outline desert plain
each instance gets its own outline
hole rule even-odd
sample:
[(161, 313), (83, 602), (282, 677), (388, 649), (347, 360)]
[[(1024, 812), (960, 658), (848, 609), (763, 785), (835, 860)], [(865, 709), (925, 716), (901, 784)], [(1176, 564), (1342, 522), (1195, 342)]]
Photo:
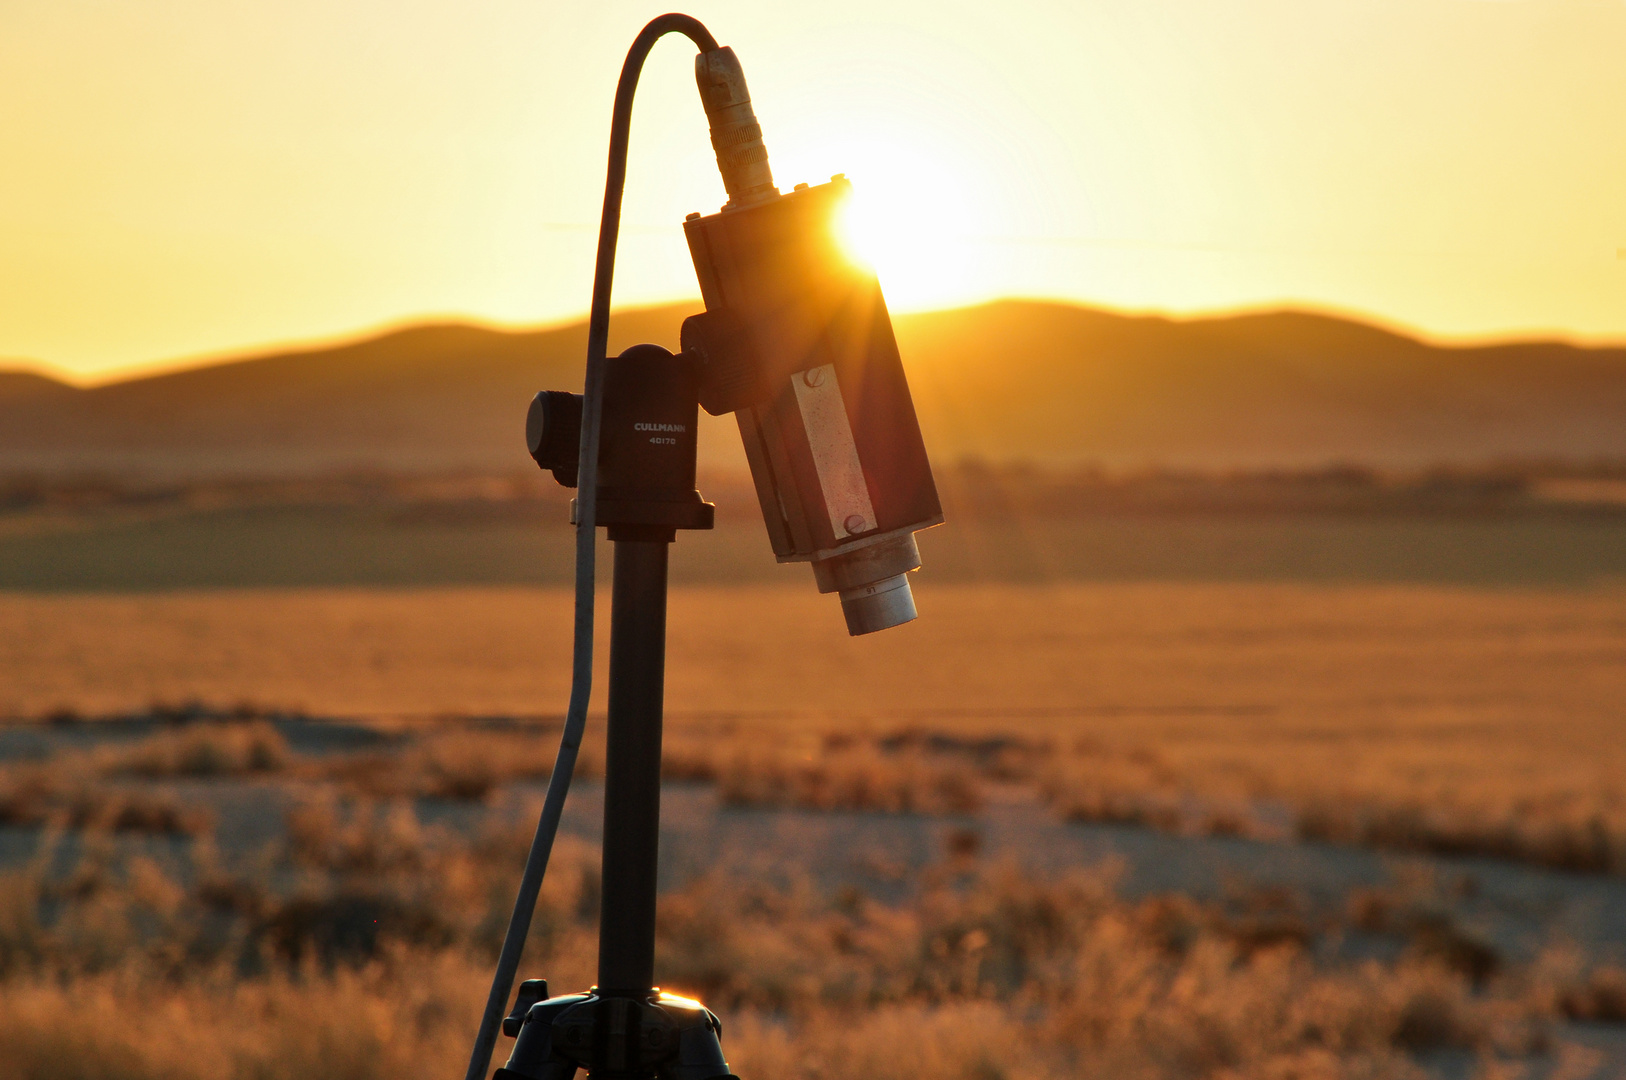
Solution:
[[(974, 415), (950, 391), (977, 373), (921, 382), (948, 524), (923, 534), (916, 623), (855, 640), (800, 566), (774, 565), (748, 487), (726, 459), (704, 462), (700, 488), (719, 505), (717, 530), (678, 538), (668, 621), (658, 978), (719, 1011), (731, 1067), (747, 1080), (865, 1077), (1604, 1077), (1626, 1065), (1626, 482), (1615, 460), (1618, 353), (1543, 346), (1461, 355), (1303, 317), (1181, 325), (995, 306), (956, 315), (958, 339), (1051, 322), (1106, 356), (1074, 391), (1120, 395), (1092, 423), (1094, 463), (1062, 460), (1070, 430), (1054, 409), (1029, 425), (1007, 400)], [(579, 331), (522, 338), (443, 328), (85, 391), (27, 385), (13, 393), (0, 518), (0, 1075), (42, 1080), (362, 1080), (461, 1073), (557, 742), (571, 665), (568, 493), (506, 463), (504, 412), (536, 350), (570, 356)], [(601, 579), (596, 707), (521, 974), (569, 991), (595, 978), (607, 604)], [(1156, 404), (1204, 347), (1253, 380)], [(253, 408), (268, 386), (288, 389), (299, 457)], [(1543, 398), (1518, 381), (1530, 354), (1574, 379)], [(1497, 407), (1463, 406), (1455, 388), (1496, 372)], [(1398, 384), (1357, 395), (1370, 353)], [(1182, 463), (1152, 466), (1134, 456), (1173, 438)], [(1331, 384), (1306, 379), (1306, 356), (1338, 357)], [(1109, 362), (1130, 341), (1135, 376)], [(1484, 459), (1498, 438), (1525, 456)], [(1400, 396), (1421, 369), (1428, 393)]]

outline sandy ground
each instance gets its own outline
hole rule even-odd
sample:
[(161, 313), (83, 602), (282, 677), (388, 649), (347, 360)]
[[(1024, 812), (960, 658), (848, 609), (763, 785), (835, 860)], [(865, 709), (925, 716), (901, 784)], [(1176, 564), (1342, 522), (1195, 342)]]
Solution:
[[(1046, 716), (1184, 717), (1206, 724), (1265, 716), (1281, 719), (1352, 718), (1399, 723), (1419, 713), (1449, 712), (1458, 724), (1516, 718), (1532, 725), (1582, 716), (1618, 718), (1626, 695), (1626, 590), (1478, 590), (1414, 586), (1300, 586), (1259, 583), (919, 586), (920, 621), (867, 639), (846, 638), (836, 601), (801, 587), (674, 588), (670, 604), (667, 696), (673, 716), (716, 714), (892, 721), (914, 717), (1042, 723)], [(558, 589), (477, 588), (404, 590), (276, 590), (110, 595), (0, 594), (0, 714), (28, 714), (63, 706), (95, 712), (196, 698), (219, 704), (240, 700), (337, 714), (558, 713), (568, 689), (570, 597)], [(601, 679), (606, 611), (600, 602)]]

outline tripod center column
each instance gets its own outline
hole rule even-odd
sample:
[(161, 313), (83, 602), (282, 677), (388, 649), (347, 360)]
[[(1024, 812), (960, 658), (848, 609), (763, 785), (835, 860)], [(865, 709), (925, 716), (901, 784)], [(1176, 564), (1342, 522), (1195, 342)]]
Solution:
[(609, 679), (600, 944), (598, 981), (601, 994), (645, 997), (653, 988), (668, 558), (673, 532), (668, 528), (623, 526), (610, 530), (614, 548)]

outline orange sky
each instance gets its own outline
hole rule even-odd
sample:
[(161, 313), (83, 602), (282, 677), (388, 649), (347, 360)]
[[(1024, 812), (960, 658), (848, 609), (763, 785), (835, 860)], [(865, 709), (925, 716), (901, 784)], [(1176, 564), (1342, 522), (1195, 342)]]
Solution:
[[(1002, 295), (1049, 296), (1137, 309), (1184, 311), (1288, 303), (1362, 312), (1448, 338), (1535, 332), (1626, 340), (1626, 3), (1615, 0), (1152, 0), (984, 5), (871, 0), (789, 5), (755, 2), (691, 7), (743, 60), (781, 187), (846, 171), (877, 221), (876, 258), (895, 308), (931, 307)], [(84, 376), (444, 314), (517, 324), (559, 320), (585, 310), (613, 83), (630, 37), (658, 7), (620, 3), (143, 0), (6, 0), (0, 13), (0, 355)], [(679, 224), (688, 210), (713, 211), (723, 198), (692, 83), (689, 46), (665, 41), (647, 67), (635, 128), (617, 301), (647, 302), (695, 295)]]

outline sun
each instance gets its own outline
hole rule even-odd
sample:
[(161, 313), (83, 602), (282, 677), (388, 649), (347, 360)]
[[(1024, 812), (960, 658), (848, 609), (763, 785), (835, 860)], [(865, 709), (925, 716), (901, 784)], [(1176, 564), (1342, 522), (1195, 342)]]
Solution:
[(975, 218), (977, 207), (965, 185), (939, 162), (903, 146), (867, 145), (849, 148), (847, 176), (854, 187), (837, 219), (838, 239), (849, 257), (875, 270), (891, 306), (902, 309), (947, 306), (976, 294), (977, 268), (966, 243), (967, 224)]

